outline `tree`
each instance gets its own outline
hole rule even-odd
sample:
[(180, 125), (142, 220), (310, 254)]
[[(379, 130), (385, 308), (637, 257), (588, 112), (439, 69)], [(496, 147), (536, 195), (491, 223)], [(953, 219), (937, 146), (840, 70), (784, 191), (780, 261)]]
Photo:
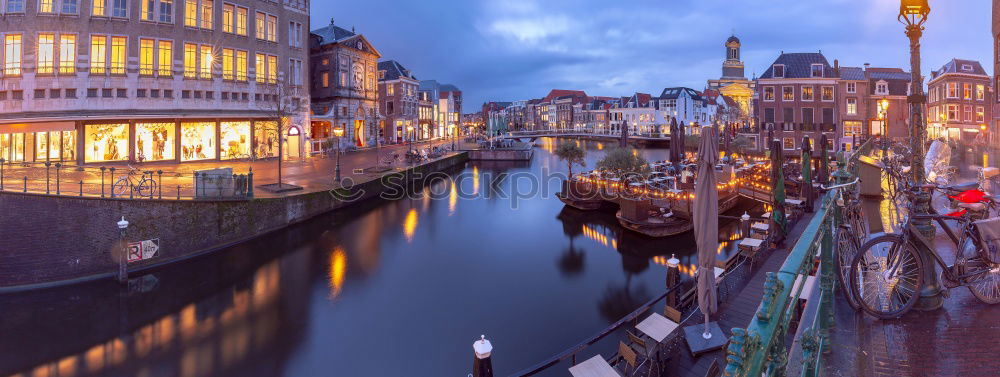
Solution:
[[(281, 77), (270, 83), (257, 83), (258, 92), (262, 94), (261, 100), (255, 102), (258, 108), (267, 115), (270, 120), (274, 122), (274, 129), (278, 143), (277, 174), (277, 183), (272, 186), (275, 191), (300, 189), (300, 187), (283, 183), (283, 172), (284, 140), (292, 126), (292, 117), (298, 114), (303, 108), (304, 102), (308, 100), (308, 93), (302, 94), (303, 90), (301, 86), (290, 84)], [(268, 129), (268, 133), (273, 130)]]
[(649, 172), (649, 167), (647, 161), (642, 157), (638, 155), (637, 151), (633, 148), (616, 148), (608, 151), (602, 159), (597, 164), (598, 169), (614, 173), (618, 177), (622, 178), (633, 177), (637, 175), (646, 176)]
[(731, 145), (733, 152), (745, 158), (748, 152), (752, 142), (749, 138), (743, 135), (738, 135), (733, 141)]
[(570, 179), (573, 175), (572, 168), (573, 165), (587, 166), (584, 158), (587, 153), (574, 142), (565, 142), (560, 144), (555, 151), (555, 155), (562, 161), (566, 162), (567, 164)]

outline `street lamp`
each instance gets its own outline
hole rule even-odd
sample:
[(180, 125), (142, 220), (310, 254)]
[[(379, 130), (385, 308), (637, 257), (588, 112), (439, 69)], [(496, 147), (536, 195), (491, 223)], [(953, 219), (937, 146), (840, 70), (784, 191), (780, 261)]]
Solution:
[(887, 98), (883, 98), (877, 102), (877, 115), (882, 127), (881, 134), (882, 138), (887, 138), (887, 115), (890, 104)]
[[(935, 239), (935, 229), (929, 218), (919, 218), (919, 215), (927, 215), (930, 210), (931, 194), (923, 186), (926, 182), (924, 167), (924, 146), (926, 138), (926, 120), (923, 114), (923, 107), (926, 101), (923, 89), (920, 60), (920, 39), (924, 29), (923, 25), (927, 20), (930, 10), (927, 0), (901, 0), (898, 20), (905, 25), (905, 33), (910, 43), (911, 76), (911, 94), (907, 97), (910, 108), (910, 142), (912, 183), (916, 191), (910, 206), (910, 213), (914, 215), (914, 227), (927, 239)], [(924, 268), (922, 273), (924, 284), (915, 307), (919, 310), (935, 310), (943, 305), (941, 286), (935, 268)], [(921, 244), (917, 246), (924, 266), (934, 266), (935, 261), (931, 256), (932, 252)]]
[(122, 248), (119, 259), (119, 267), (118, 280), (121, 284), (127, 281), (127, 270), (126, 266), (127, 260), (128, 246), (125, 241), (125, 233), (130, 223), (122, 216), (120, 221), (116, 223), (120, 233), (120, 240)]
[(409, 141), (409, 146), (408, 151), (412, 153), (412, 145), (413, 137), (414, 135), (412, 134), (414, 129), (412, 125), (410, 125), (406, 127)]
[(337, 155), (335, 171), (336, 179), (338, 183), (341, 181), (341, 166), (340, 162), (341, 150), (342, 138), (344, 134), (344, 128), (334, 128), (333, 133), (336, 138), (337, 145), (337, 149), (336, 153)]

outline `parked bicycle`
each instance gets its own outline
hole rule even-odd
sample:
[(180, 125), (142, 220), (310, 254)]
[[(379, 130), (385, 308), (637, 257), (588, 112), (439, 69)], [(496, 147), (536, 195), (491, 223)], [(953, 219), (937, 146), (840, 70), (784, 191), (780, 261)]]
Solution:
[(848, 302), (856, 311), (860, 307), (848, 286), (849, 267), (855, 256), (870, 233), (870, 227), (864, 214), (857, 185), (860, 179), (856, 179), (852, 182), (828, 187), (821, 186), (822, 191), (836, 190), (836, 205), (841, 209), (842, 221), (836, 232), (837, 254), (834, 259), (837, 277)]
[(111, 190), (114, 196), (122, 197), (128, 194), (133, 194), (140, 197), (148, 197), (152, 198), (155, 192), (157, 184), (153, 177), (153, 171), (148, 171), (142, 172), (128, 164), (128, 172), (124, 175), (120, 176), (112, 185)]
[[(962, 186), (942, 187), (928, 185), (920, 188), (938, 190), (960, 200), (958, 205), (961, 209), (948, 214), (908, 215), (900, 234), (884, 234), (870, 240), (861, 247), (850, 266), (849, 279), (852, 294), (865, 312), (882, 319), (898, 317), (910, 310), (919, 298), (923, 283), (923, 272), (925, 268), (934, 269), (934, 265), (924, 266), (917, 247), (922, 246), (930, 251), (934, 261), (942, 268), (942, 284), (948, 289), (964, 285), (980, 300), (989, 304), (1000, 303), (1000, 257), (997, 246), (986, 242), (982, 235), (989, 232), (989, 226), (1000, 227), (1000, 219), (977, 221), (985, 216), (990, 208), (996, 206), (995, 199), (978, 190), (962, 190)], [(939, 224), (956, 247), (955, 263), (949, 266), (939, 254), (932, 240), (927, 239), (914, 224), (916, 220), (934, 220)], [(957, 221), (960, 233), (956, 233), (945, 221)]]

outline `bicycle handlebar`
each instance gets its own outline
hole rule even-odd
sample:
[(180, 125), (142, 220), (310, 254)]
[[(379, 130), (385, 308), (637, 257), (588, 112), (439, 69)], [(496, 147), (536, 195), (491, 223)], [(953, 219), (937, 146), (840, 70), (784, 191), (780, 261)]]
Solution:
[(822, 185), (820, 186), (821, 190), (827, 191), (857, 184), (859, 182), (859, 178), (855, 178), (855, 180), (851, 182), (843, 184), (831, 186), (824, 186)]

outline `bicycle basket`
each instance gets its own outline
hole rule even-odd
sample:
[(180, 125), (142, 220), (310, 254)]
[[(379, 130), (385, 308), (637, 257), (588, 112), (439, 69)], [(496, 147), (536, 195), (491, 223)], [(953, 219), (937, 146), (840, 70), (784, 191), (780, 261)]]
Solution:
[(1000, 217), (996, 217), (974, 222), (975, 227), (978, 234), (981, 248), (980, 252), (981, 256), (991, 263), (1000, 263)]

